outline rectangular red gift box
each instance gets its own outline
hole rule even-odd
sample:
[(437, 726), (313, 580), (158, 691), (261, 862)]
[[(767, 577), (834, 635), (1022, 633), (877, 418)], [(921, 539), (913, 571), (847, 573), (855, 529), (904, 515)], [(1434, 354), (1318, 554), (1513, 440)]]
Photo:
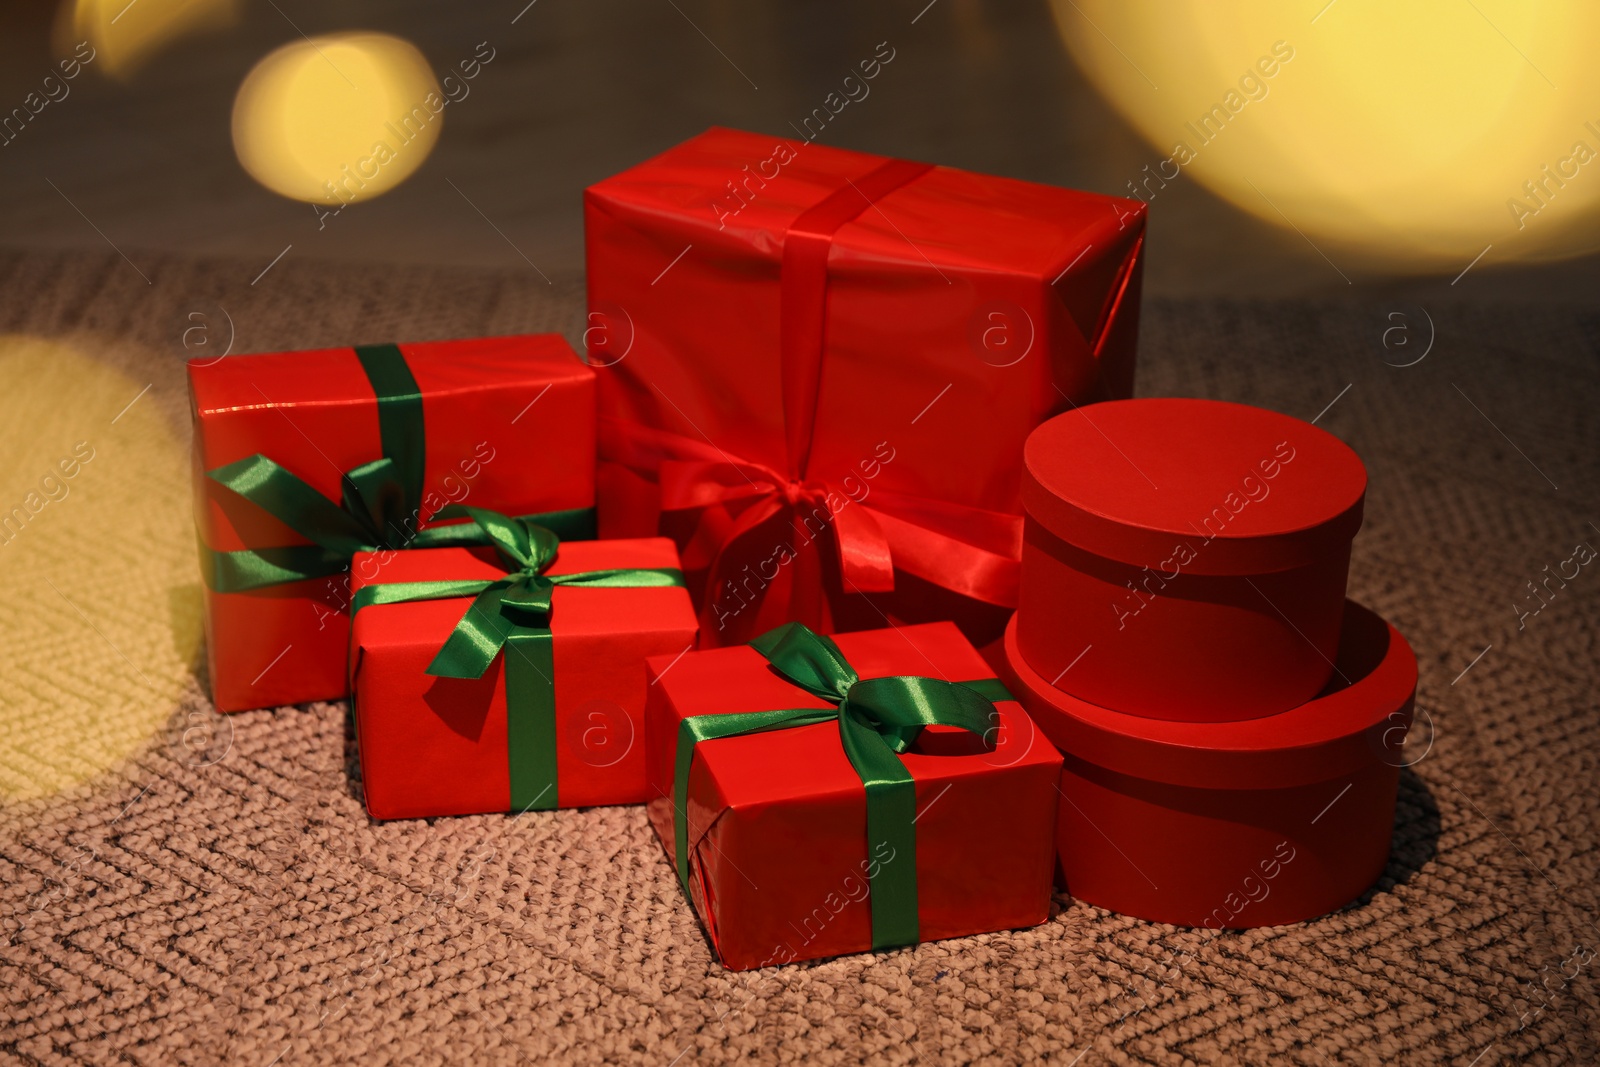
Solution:
[(595, 419), (593, 375), (559, 335), (536, 335), (264, 354), (191, 362), (188, 368), (194, 430), (193, 464), (204, 593), (208, 667), (214, 704), (224, 712), (344, 697), (347, 691), (350, 584), (341, 561), (322, 576), (224, 592), (222, 572), (231, 559), (256, 552), (273, 559), (312, 543), (274, 516), (206, 474), (260, 453), (335, 504), (342, 500), (344, 475), (389, 454), (420, 463), (420, 495), (410, 519), (413, 528), (447, 505), (462, 502), (513, 514), (540, 514), (565, 537), (593, 536)]
[[(445, 599), (369, 605), (356, 611), (351, 633), (351, 673), (361, 767), (368, 810), (375, 818), (390, 819), (513, 811), (508, 719), (527, 710), (507, 707), (505, 648), (480, 679), (431, 677), (425, 671), (473, 600), (470, 596)], [(609, 588), (558, 585), (552, 592), (549, 626), (552, 642), (557, 786), (554, 796), (537, 796), (530, 806), (539, 809), (643, 802), (648, 796), (643, 729), (646, 656), (683, 654), (695, 642), (695, 614), (683, 587)], [(499, 578), (507, 573), (489, 548), (438, 548), (356, 556), (352, 572), (356, 590), (373, 584)], [(677, 552), (667, 538), (563, 543), (548, 577), (619, 568), (678, 568)]]
[[(702, 741), (694, 749), (687, 794), (690, 898), (724, 966), (737, 970), (866, 951), (874, 946), (868, 876), (897, 857), (868, 851), (866, 789), (843, 749), (838, 722), (829, 722)], [(1038, 925), (1049, 918), (1058, 778), (1063, 760), (1015, 700), (1000, 699), (993, 748), (957, 728), (928, 726), (901, 760), (914, 779), (917, 815), (914, 820), (919, 941)], [(736, 646), (652, 659), (645, 729), (651, 792), (648, 814), (674, 863), (674, 771), (680, 724), (689, 716), (825, 707), (829, 704), (788, 682), (751, 646)], [(992, 679), (993, 671), (950, 622), (835, 635), (836, 645), (863, 679), (915, 674), (960, 682)]]
[(954, 619), (979, 646), (997, 641), (1016, 597), (1021, 534), (1020, 453), (1028, 430), (1055, 413), (1092, 400), (1132, 395), (1145, 210), (1140, 202), (879, 157), (790, 138), (715, 128), (585, 191), (589, 319), (584, 341), (599, 381), (601, 533), (607, 537), (666, 533), (680, 543), (707, 645), (738, 643), (792, 618), (820, 632), (882, 626), (885, 621)]

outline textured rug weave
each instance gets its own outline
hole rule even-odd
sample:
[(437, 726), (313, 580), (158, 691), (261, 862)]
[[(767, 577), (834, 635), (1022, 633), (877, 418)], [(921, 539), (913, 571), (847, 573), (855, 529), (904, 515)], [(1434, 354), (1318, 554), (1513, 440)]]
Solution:
[[(1062, 897), (1045, 927), (736, 975), (717, 966), (639, 808), (372, 824), (363, 813), (341, 703), (215, 717), (193, 677), (196, 584), (98, 538), (61, 536), (76, 521), (61, 502), (61, 529), (28, 529), (33, 557), (0, 555), (5, 605), (33, 572), (87, 575), (59, 596), (162, 607), (53, 614), (49, 639), (26, 639), (28, 618), (0, 610), (0, 640), (16, 643), (0, 698), (0, 1061), (25, 1063), (256, 1064), (602, 1061), (656, 1065), (762, 1060), (831, 1063), (1191, 1062), (1592, 1063), (1600, 1059), (1597, 653), (1600, 649), (1600, 564), (1535, 600), (1531, 591), (1583, 542), (1600, 548), (1600, 321), (1592, 311), (1428, 303), (1437, 336), (1416, 365), (1431, 332), (1420, 310), (1369, 304), (1147, 303), (1138, 391), (1245, 400), (1310, 419), (1344, 437), (1367, 459), (1373, 483), (1352, 569), (1351, 594), (1391, 619), (1417, 648), (1422, 678), (1388, 870), (1355, 906), (1306, 925), (1218, 935), (1135, 921)], [(0, 253), (0, 344), (80, 361), (139, 388), (146, 435), (169, 434), (177, 447), (103, 469), (132, 494), (146, 550), (192, 551), (187, 515), (161, 526), (148, 513), (187, 478), (184, 355), (390, 340), (582, 328), (581, 292), (528, 275), (280, 263), (253, 285), (260, 264)], [(169, 685), (163, 656), (182, 668)]]

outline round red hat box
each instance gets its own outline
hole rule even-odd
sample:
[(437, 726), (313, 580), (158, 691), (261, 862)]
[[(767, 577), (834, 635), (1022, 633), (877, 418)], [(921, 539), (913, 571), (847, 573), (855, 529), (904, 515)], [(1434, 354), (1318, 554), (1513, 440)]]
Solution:
[(1354, 900), (1377, 880), (1386, 865), (1405, 736), (1411, 722), (1417, 675), (1416, 659), (1406, 640), (1379, 616), (1352, 602), (1347, 604), (1334, 681), (1317, 698), (1279, 715), (1224, 723), (1197, 723), (1155, 719), (1107, 710), (1063, 694), (1022, 660), (1013, 619), (1004, 645), (1017, 697), (1065, 758), (1057, 827), (1058, 877), (1074, 898), (1147, 920), (1222, 929), (1288, 924), (1323, 915)]
[(1367, 474), (1359, 457), (1338, 438), (1299, 419), (1240, 404), (1182, 397), (1102, 402), (1057, 416), (1035, 429), (1026, 442), (1023, 496), (1026, 514), (1016, 634), (1025, 662), (1060, 690), (1105, 707), (1158, 718), (1217, 721), (1263, 716), (1293, 708), (1317, 694), (1331, 677), (1345, 593), (1351, 542), (1361, 522)]

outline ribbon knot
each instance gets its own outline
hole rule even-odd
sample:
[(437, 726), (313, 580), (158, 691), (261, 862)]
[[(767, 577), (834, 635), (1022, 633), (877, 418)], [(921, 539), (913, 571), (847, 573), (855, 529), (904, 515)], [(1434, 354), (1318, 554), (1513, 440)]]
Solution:
[(558, 558), (559, 538), (549, 529), (524, 517), (511, 517), (488, 509), (461, 505), (453, 505), (440, 511), (438, 517), (444, 519), (467, 517), (472, 519), (485, 536), (507, 570), (520, 575), (536, 576), (543, 573)]
[(502, 595), (500, 603), (500, 613), (516, 625), (531, 627), (543, 627), (549, 625), (551, 602), (554, 584), (551, 580), (539, 575), (521, 574), (516, 577)]
[(440, 518), (469, 517), (481, 531), (508, 572), (506, 578), (490, 587), (497, 597), (498, 614), (514, 625), (529, 627), (548, 627), (554, 582), (543, 574), (558, 559), (560, 538), (550, 530), (523, 517), (512, 517), (487, 509), (453, 504), (439, 513)]
[[(820, 630), (832, 627), (827, 586), (853, 594), (892, 593), (897, 569), (958, 594), (990, 605), (1015, 606), (1022, 533), (1021, 517), (873, 488), (868, 496), (855, 481), (794, 477), (673, 433), (606, 418), (602, 438), (603, 460), (636, 473), (642, 483), (655, 482), (660, 494), (648, 502), (632, 490), (619, 491), (622, 508), (637, 507), (642, 520), (675, 538), (699, 595), (702, 646), (738, 643), (784, 619), (799, 619)], [(777, 580), (770, 580), (774, 534), (800, 561), (796, 567), (780, 567)], [(824, 536), (834, 542), (836, 562), (821, 561), (814, 544)], [(763, 586), (748, 580), (752, 572), (769, 581)], [(757, 606), (745, 609), (745, 598), (753, 592)]]
[(356, 467), (341, 476), (341, 507), (354, 521), (367, 543), (377, 549), (400, 547), (409, 536), (408, 522), (413, 529), (420, 517), (410, 503), (396, 463), (388, 456)]

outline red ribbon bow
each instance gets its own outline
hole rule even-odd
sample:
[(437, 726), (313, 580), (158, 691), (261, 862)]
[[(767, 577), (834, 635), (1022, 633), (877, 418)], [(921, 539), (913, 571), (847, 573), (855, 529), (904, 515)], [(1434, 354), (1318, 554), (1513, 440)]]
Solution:
[[(760, 625), (754, 615), (730, 632), (722, 617), (747, 594), (764, 599), (787, 592), (787, 618), (826, 626), (827, 610), (816, 540), (826, 534), (836, 551), (842, 589), (850, 593), (892, 592), (895, 568), (981, 602), (1010, 607), (1016, 605), (1022, 520), (1016, 516), (873, 488), (859, 500), (836, 484), (788, 478), (769, 466), (730, 456), (703, 442), (669, 432), (603, 418), (606, 458), (659, 483), (662, 527), (677, 531), (685, 572), (708, 574), (701, 612), (704, 639), (713, 644), (736, 642), (741, 634)], [(770, 542), (759, 539), (760, 531), (787, 515), (793, 526)], [(763, 569), (779, 547), (793, 564)]]

